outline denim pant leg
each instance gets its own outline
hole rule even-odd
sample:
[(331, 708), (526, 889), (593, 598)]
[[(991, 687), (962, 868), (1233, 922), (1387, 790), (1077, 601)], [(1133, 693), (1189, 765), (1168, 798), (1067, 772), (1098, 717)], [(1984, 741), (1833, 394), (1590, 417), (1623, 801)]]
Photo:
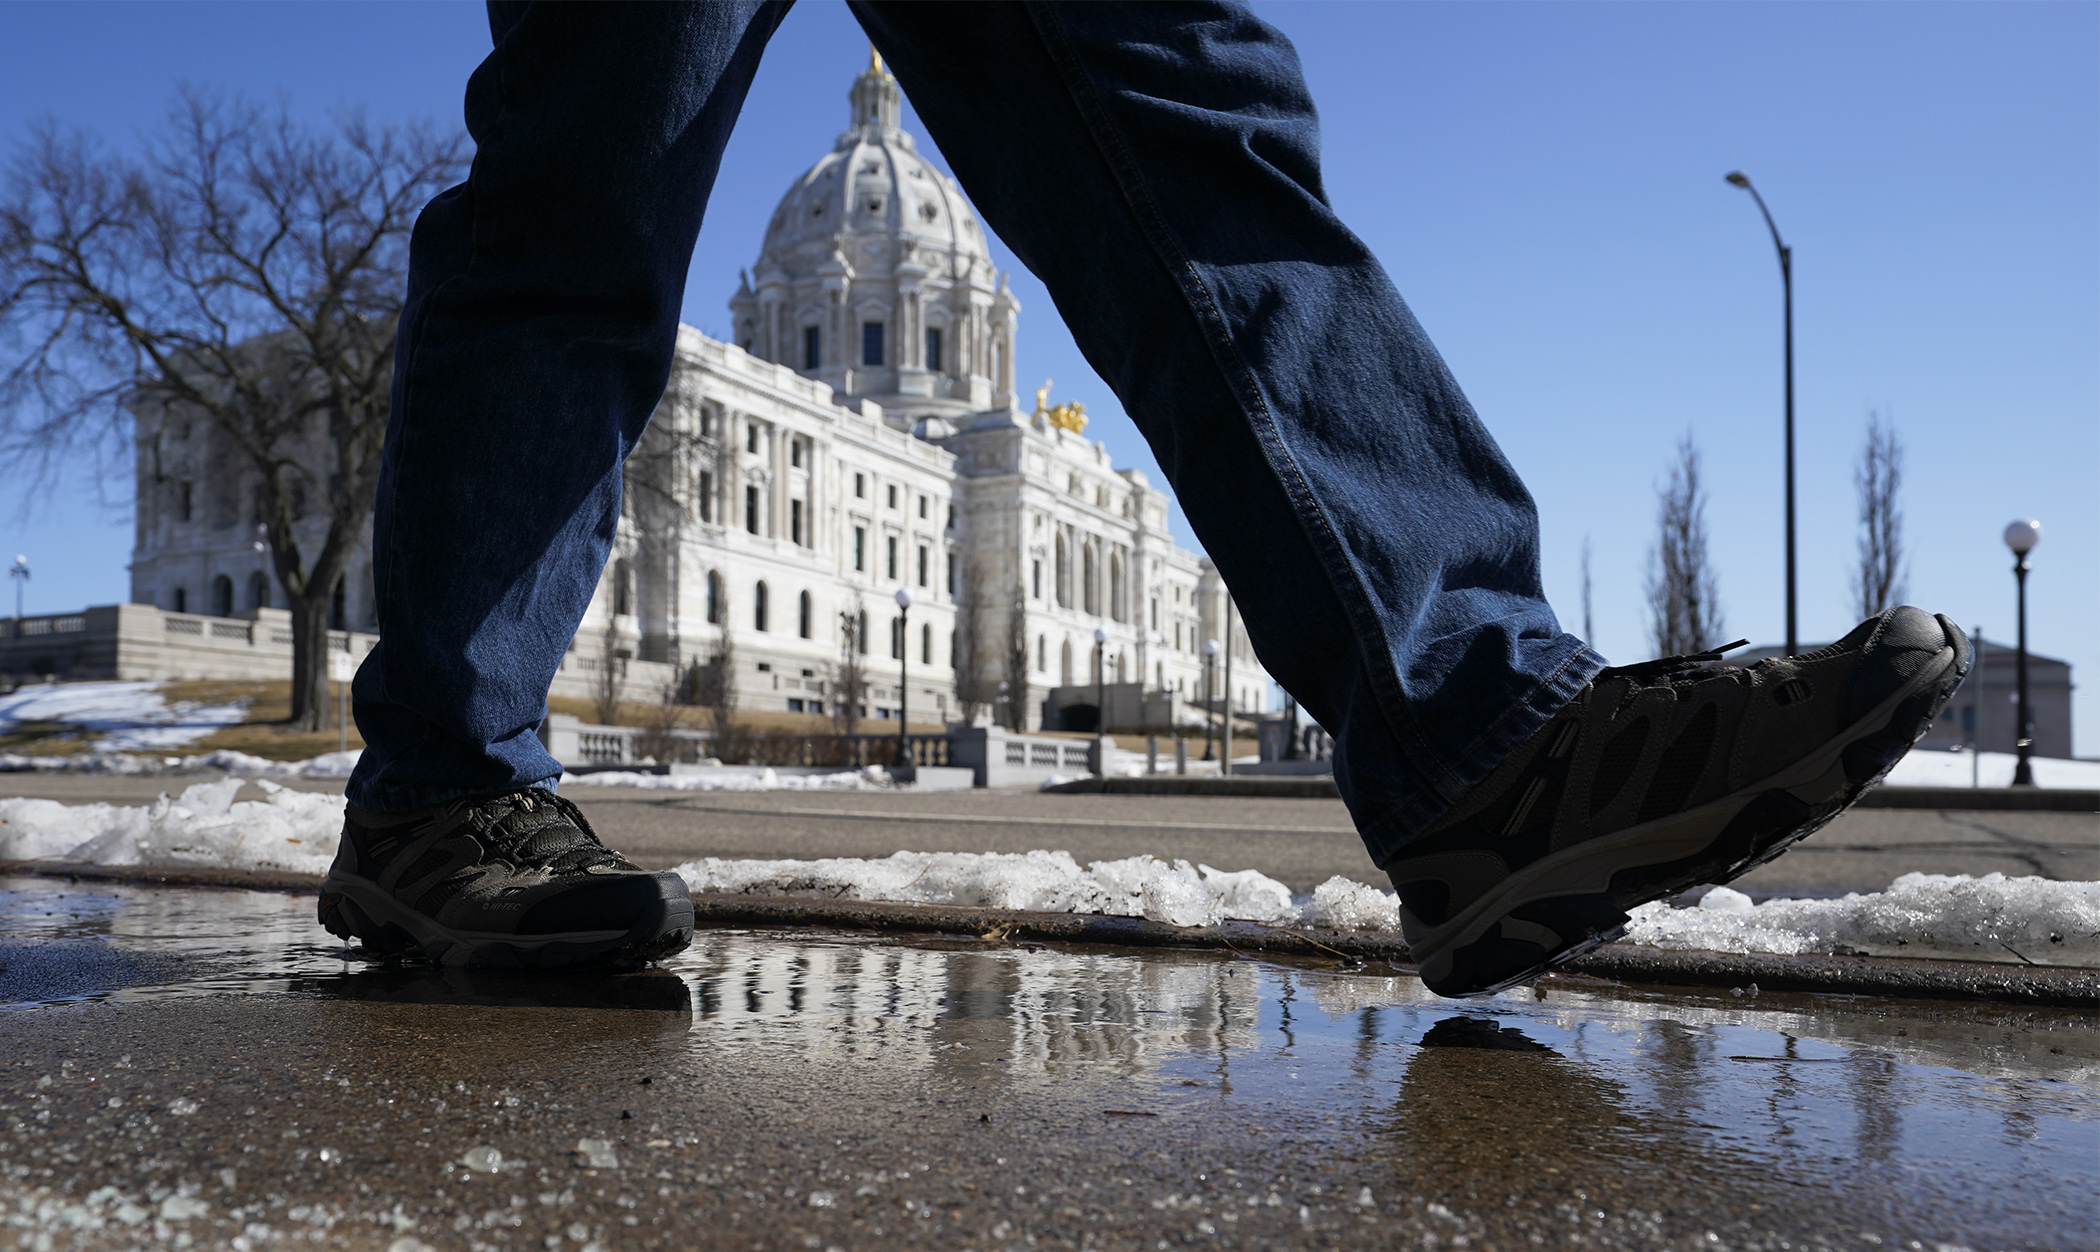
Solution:
[(1083, 351), (1148, 438), (1196, 533), (1232, 591), (1263, 664), (1337, 738), (1336, 779), (1375, 861), (1383, 863), (1579, 691), (1604, 662), (1558, 624), (1541, 591), (1536, 506), (1370, 252), (1333, 214), (1320, 183), (1317, 118), (1289, 41), (1241, 7), (1221, 3), (927, 5), (859, 2), (853, 7), (985, 220), (1045, 284)]
[(596, 588), (620, 515), (620, 470), (668, 381), (689, 258), (721, 154), (765, 44), (788, 7), (784, 4), (493, 4), (489, 8), (495, 47), (468, 83), (465, 120), (477, 150), (467, 181), (435, 198), (417, 221), (374, 524), (374, 570), (381, 638), (353, 683), (356, 718), (367, 747), (347, 790), (356, 805), (391, 812), (547, 780), (561, 772), (534, 735), (550, 683)]

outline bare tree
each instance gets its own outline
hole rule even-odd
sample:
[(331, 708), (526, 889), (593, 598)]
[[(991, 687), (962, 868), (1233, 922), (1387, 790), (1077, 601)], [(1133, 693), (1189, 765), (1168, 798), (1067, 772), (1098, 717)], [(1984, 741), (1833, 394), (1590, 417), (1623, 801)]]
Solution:
[(965, 560), (960, 575), (956, 608), (956, 630), (952, 665), (955, 676), (955, 690), (960, 716), (964, 724), (972, 724), (986, 705), (996, 703), (996, 681), (989, 676), (982, 616), (986, 608), (985, 575), (981, 562), (974, 557)]
[[(175, 100), (166, 126), (138, 157), (114, 154), (86, 135), (39, 122), (16, 153), (0, 206), (0, 455), (47, 482), (62, 455), (89, 450), (108, 468), (127, 450), (133, 422), (160, 414), (204, 421), (256, 481), (257, 520), (291, 611), (294, 654), (291, 723), (318, 730), (327, 706), (326, 638), (333, 596), (373, 507), (413, 219), (420, 207), (464, 170), (461, 140), (421, 127), (377, 127), (350, 113), (325, 130), (297, 125), (283, 106), (270, 111), (237, 99), (185, 88)], [(302, 554), (294, 526), (304, 506), (326, 501), (326, 537)], [(317, 465), (308, 446), (319, 436), (329, 462)]]
[(1689, 432), (1680, 442), (1667, 482), (1658, 492), (1658, 542), (1651, 552), (1647, 587), (1653, 643), (1659, 656), (1697, 653), (1718, 643), (1723, 629), (1716, 574), (1710, 559), (1700, 455)]
[(863, 615), (855, 611), (840, 612), (840, 658), (832, 665), (828, 684), (832, 701), (832, 718), (838, 734), (851, 735), (855, 733), (867, 692), (868, 685), (863, 657), (865, 644)]
[(1008, 696), (1005, 716), (1007, 729), (1018, 733), (1025, 728), (1026, 716), (1025, 707), (1029, 685), (1030, 657), (1025, 599), (1017, 586), (1008, 617), (1004, 663)]
[(1594, 629), (1591, 561), (1592, 557), (1592, 538), (1586, 533), (1581, 552), (1581, 570), (1584, 640), (1594, 646), (1596, 638)]
[(1872, 617), (1904, 601), (1906, 594), (1905, 556), (1902, 538), (1903, 516), (1898, 499), (1902, 480), (1903, 449), (1892, 422), (1880, 411), (1869, 409), (1865, 442), (1854, 475), (1859, 507), (1858, 563), (1852, 585), (1859, 617)]
[(618, 725), (619, 709), (625, 686), (624, 659), (619, 653), (619, 637), (616, 614), (608, 612), (601, 644), (599, 670), (593, 688), (594, 713), (600, 725)]

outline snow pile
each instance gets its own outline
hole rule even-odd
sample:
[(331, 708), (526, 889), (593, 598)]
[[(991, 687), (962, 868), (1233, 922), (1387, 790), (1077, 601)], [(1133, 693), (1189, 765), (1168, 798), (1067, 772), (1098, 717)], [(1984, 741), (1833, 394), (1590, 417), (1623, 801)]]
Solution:
[(761, 768), (725, 766), (668, 774), (656, 774), (628, 771), (604, 771), (579, 775), (563, 773), (559, 786), (612, 787), (652, 790), (691, 791), (772, 791), (776, 790), (845, 791), (885, 789), (892, 785), (887, 771), (876, 765), (858, 771), (804, 774), (783, 774), (770, 767)]
[(2011, 958), (2052, 965), (2100, 965), (2100, 882), (2056, 882), (2038, 877), (2010, 878), (1996, 872), (1980, 878), (1912, 873), (1900, 877), (1884, 892), (1830, 899), (1778, 899), (1755, 905), (1744, 893), (1720, 886), (1707, 893), (1696, 908), (1676, 909), (1661, 901), (1635, 909), (1625, 939), (1652, 947), (1784, 954), (1845, 953), (2001, 961)]
[(248, 777), (349, 778), (362, 752), (358, 749), (327, 754), (300, 761), (281, 761), (223, 749), (204, 754), (175, 757), (141, 756), (129, 753), (105, 752), (59, 756), (34, 756), (0, 753), (0, 772), (77, 773), (151, 776), (186, 773), (221, 772)]
[(1213, 925), (1225, 918), (1262, 922), (1299, 922), (1300, 916), (1285, 885), (1251, 870), (1233, 873), (1147, 856), (1079, 865), (1067, 851), (1034, 851), (1018, 854), (900, 852), (882, 859), (838, 858), (770, 861), (708, 858), (678, 867), (694, 892), (946, 904), (1018, 910), (1136, 916), (1177, 926)]
[[(2010, 753), (1982, 752), (1980, 766), (1971, 750), (1933, 751), (1920, 749), (1909, 753), (1893, 767), (1885, 780), (1886, 785), (1970, 788), (1972, 781), (1985, 788), (2004, 788), (2011, 785), (2017, 757)], [(2030, 760), (2036, 785), (2045, 788), (2100, 789), (2100, 762), (2036, 757)]]
[(1336, 875), (1317, 887), (1307, 914), (1309, 924), (1343, 930), (1364, 930), (1396, 932), (1401, 928), (1397, 895)]
[(346, 803), (341, 797), (297, 792), (262, 779), (251, 783), (265, 793), (261, 801), (234, 801), (244, 780), (233, 778), (191, 786), (174, 800), (164, 794), (152, 806), (68, 805), (41, 799), (0, 799), (0, 861), (35, 860), (97, 865), (187, 866), (325, 873), (335, 853)]
[(154, 681), (96, 681), (75, 683), (28, 685), (0, 698), (0, 734), (9, 734), (25, 724), (54, 723), (99, 736), (90, 746), (97, 752), (161, 751), (189, 744), (245, 719), (247, 700), (218, 704), (180, 702), (170, 706)]

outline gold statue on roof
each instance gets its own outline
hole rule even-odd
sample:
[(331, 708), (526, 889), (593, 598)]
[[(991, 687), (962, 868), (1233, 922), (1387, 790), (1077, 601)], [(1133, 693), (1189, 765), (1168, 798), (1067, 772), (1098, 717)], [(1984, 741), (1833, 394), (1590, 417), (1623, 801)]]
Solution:
[(1047, 428), (1052, 427), (1082, 433), (1087, 422), (1083, 404), (1074, 401), (1054, 406), (1048, 405), (1048, 397), (1053, 384), (1051, 380), (1046, 379), (1045, 384), (1036, 391), (1036, 407), (1032, 416), (1038, 425)]

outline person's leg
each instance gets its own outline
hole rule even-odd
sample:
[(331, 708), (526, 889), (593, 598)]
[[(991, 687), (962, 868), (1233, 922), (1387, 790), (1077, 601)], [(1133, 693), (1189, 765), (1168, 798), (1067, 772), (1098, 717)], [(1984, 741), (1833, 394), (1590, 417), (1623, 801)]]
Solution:
[(542, 788), (561, 771), (535, 737), (550, 683), (595, 591), (620, 515), (621, 466), (657, 405), (668, 379), (689, 259), (719, 159), (763, 49), (786, 4), (490, 4), (495, 49), (469, 81), (465, 120), (477, 148), (467, 181), (435, 198), (417, 221), (374, 524), (374, 569), (381, 637), (353, 684), (365, 751), (350, 783), (344, 834), (317, 903), (321, 924), (378, 952), (416, 951), (442, 964), (547, 967), (662, 957), (688, 944), (694, 923), (688, 890), (675, 872), (646, 873), (603, 845), (576, 806)]
[(391, 813), (552, 779), (561, 771), (536, 738), (548, 687), (592, 597), (613, 540), (621, 498), (620, 467), (656, 407), (668, 378), (689, 259), (724, 145), (784, 3), (576, 4), (498, 2), (488, 6), (495, 47), (468, 83), (465, 123), (477, 148), (467, 181), (432, 200), (416, 225), (374, 527), (374, 575), (381, 639), (354, 681), (355, 715), (366, 746), (347, 792), (361, 809)]
[(1373, 857), (1398, 889), (1403, 929), (1426, 984), (1444, 994), (1476, 994), (1526, 980), (1618, 933), (1632, 908), (1697, 883), (1727, 881), (1821, 826), (1874, 784), (1926, 729), (1967, 671), (1967, 642), (1949, 620), (1892, 608), (1816, 654), (1741, 669), (1713, 667), (1717, 652), (1614, 669), (1558, 626), (1541, 593), (1534, 505), (1374, 259), (1335, 217), (1321, 191), (1314, 112), (1288, 41), (1237, 5), (1038, 3), (942, 7), (860, 1), (857, 12), (986, 219), (1047, 286), (1080, 346), (1144, 431), (1198, 535), (1233, 591), (1264, 664), (1336, 737), (1336, 779)]
[(1229, 585), (1264, 665), (1335, 737), (1336, 778), (1375, 860), (1383, 864), (1577, 693), (1605, 662), (1560, 628), (1541, 591), (1534, 503), (1375, 259), (1327, 205), (1320, 179), (1317, 120), (1290, 43), (1244, 9), (1220, 4), (932, 6), (859, 3), (855, 10), (986, 221), (1046, 285), (1080, 346), (1147, 437), (1198, 537)]

